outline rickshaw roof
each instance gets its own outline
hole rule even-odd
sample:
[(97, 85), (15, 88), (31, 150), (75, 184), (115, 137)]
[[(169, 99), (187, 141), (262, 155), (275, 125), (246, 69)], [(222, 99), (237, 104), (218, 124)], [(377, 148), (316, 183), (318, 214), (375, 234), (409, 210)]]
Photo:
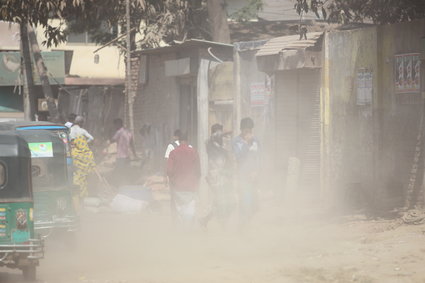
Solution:
[(29, 157), (31, 156), (27, 144), (23, 139), (22, 137), (15, 133), (14, 132), (4, 131), (5, 132), (0, 132), (0, 157)]
[(61, 124), (44, 121), (15, 121), (13, 122), (9, 121), (7, 122), (0, 122), (0, 130), (54, 130), (67, 130), (69, 129), (65, 126)]

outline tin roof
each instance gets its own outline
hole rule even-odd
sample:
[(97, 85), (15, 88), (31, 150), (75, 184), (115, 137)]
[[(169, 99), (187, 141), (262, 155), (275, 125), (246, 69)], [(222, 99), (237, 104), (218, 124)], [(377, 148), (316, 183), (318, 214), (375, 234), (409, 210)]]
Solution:
[(205, 47), (205, 48), (210, 47), (218, 47), (227, 48), (233, 50), (233, 45), (231, 44), (210, 41), (198, 39), (190, 39), (178, 44), (167, 46), (149, 49), (146, 49), (139, 52), (142, 54), (157, 54), (161, 53), (172, 52), (182, 49), (188, 48)]
[(271, 39), (261, 47), (259, 51), (256, 54), (256, 56), (260, 56), (275, 55), (279, 53), (284, 50), (291, 50), (304, 49), (315, 46), (317, 42), (322, 38), (323, 32), (312, 32), (307, 34), (307, 39), (300, 39), (300, 35), (294, 35), (278, 37)]
[(234, 45), (235, 50), (239, 51), (243, 51), (258, 50), (268, 41), (266, 40), (259, 40), (255, 41), (251, 41), (235, 42)]

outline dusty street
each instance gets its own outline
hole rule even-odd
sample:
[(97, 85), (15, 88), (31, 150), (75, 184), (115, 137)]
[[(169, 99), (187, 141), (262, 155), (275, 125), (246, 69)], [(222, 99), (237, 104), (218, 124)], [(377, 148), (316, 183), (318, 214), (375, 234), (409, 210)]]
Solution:
[[(167, 214), (153, 213), (146, 213), (142, 215), (117, 215), (110, 212), (96, 213), (84, 212), (82, 228), (78, 236), (78, 246), (74, 249), (64, 247), (60, 242), (53, 240), (47, 242), (46, 256), (38, 270), (38, 282), (57, 283), (85, 282), (90, 283), (147, 282), (151, 283), (170, 282), (182, 283), (195, 282), (268, 282), (272, 283), (281, 282), (425, 282), (425, 273), (423, 266), (425, 259), (425, 249), (423, 243), (425, 239), (425, 225), (402, 225), (394, 220), (377, 220), (367, 219), (361, 216), (339, 217), (328, 217), (303, 211), (287, 213), (275, 207), (267, 209), (263, 208), (248, 231), (241, 233), (231, 227), (224, 232), (214, 221), (207, 232), (198, 229), (184, 230), (174, 228)], [(0, 269), (0, 282), (22, 282), (21, 272), (5, 269)]]

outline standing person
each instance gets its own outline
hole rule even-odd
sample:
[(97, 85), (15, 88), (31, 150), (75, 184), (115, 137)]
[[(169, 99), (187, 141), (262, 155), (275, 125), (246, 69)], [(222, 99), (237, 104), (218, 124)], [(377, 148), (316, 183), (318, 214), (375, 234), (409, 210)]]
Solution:
[(87, 179), (88, 175), (92, 172), (95, 166), (94, 157), (93, 153), (87, 144), (94, 139), (86, 130), (82, 128), (84, 122), (84, 118), (80, 116), (77, 116), (71, 128), (70, 135), (71, 144), (72, 150), (73, 164), (75, 169), (73, 179), (74, 183), (80, 187), (79, 197), (82, 198), (88, 196), (88, 190)]
[(151, 125), (145, 123), (139, 131), (140, 134), (142, 138), (141, 141), (142, 142), (143, 156), (142, 162), (140, 167), (148, 174), (152, 173), (152, 169), (154, 168), (153, 164), (154, 152), (155, 142), (153, 134), (151, 132)]
[(236, 161), (236, 180), (237, 182), (241, 225), (245, 225), (252, 217), (258, 207), (258, 200), (257, 189), (258, 175), (260, 167), (259, 162), (259, 145), (258, 140), (253, 136), (254, 121), (248, 117), (241, 120), (240, 126), (241, 134), (235, 138), (233, 142), (233, 150)]
[(199, 189), (200, 179), (201, 175), (199, 155), (195, 149), (190, 146), (189, 147), (187, 134), (180, 134), (180, 145), (170, 153), (167, 163), (167, 172), (170, 182), (170, 188), (172, 207), (177, 217), (184, 222), (192, 222), (194, 218), (196, 205), (197, 193)]
[(177, 129), (178, 130), (175, 130), (173, 135), (172, 140), (168, 145), (166, 149), (166, 151), (164, 156), (166, 163), (168, 159), (171, 152), (175, 149), (180, 145), (180, 139), (182, 134), (181, 130)]
[(88, 133), (88, 131), (83, 128), (84, 123), (85, 121), (83, 117), (81, 116), (76, 116), (75, 120), (70, 129), (70, 133), (69, 135), (71, 140), (76, 138), (80, 136), (84, 136), (86, 139), (88, 143), (92, 142), (94, 139), (92, 135)]
[(74, 123), (75, 119), (76, 119), (77, 115), (73, 113), (69, 114), (68, 117), (67, 121), (64, 125), (69, 128), (71, 128)]
[(134, 143), (133, 136), (129, 130), (124, 127), (123, 120), (118, 118), (113, 121), (116, 131), (112, 138), (112, 142), (117, 144), (117, 154), (115, 168), (115, 172), (122, 181), (124, 176), (130, 167), (131, 159), (131, 152), (136, 159), (137, 156)]
[[(172, 138), (172, 140), (168, 145), (166, 149), (164, 157), (165, 163), (164, 169), (165, 167), (164, 181), (166, 186), (169, 187), (169, 182), (166, 171), (167, 169), (167, 164), (169, 157), (170, 153), (180, 145), (180, 138), (182, 134), (181, 130), (178, 129), (174, 131)], [(172, 210), (174, 210), (173, 203), (172, 204)]]
[(232, 172), (230, 162), (229, 152), (225, 149), (223, 138), (229, 133), (223, 133), (223, 126), (220, 124), (214, 124), (211, 128), (211, 135), (206, 144), (206, 149), (208, 156), (208, 169), (207, 182), (212, 194), (212, 208), (209, 214), (201, 220), (201, 225), (206, 226), (211, 216), (215, 216), (223, 226), (229, 217), (234, 207), (234, 199), (231, 181), (232, 180), (231, 176)]

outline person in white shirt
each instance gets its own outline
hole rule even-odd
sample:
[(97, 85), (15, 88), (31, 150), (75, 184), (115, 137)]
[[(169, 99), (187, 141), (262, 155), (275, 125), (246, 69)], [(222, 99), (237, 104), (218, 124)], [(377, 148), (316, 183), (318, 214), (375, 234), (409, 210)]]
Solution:
[(166, 149), (165, 156), (163, 157), (167, 160), (168, 160), (170, 153), (180, 145), (180, 140), (179, 142), (182, 133), (181, 132), (180, 130), (175, 130), (172, 139), (173, 139), (172, 142), (169, 143)]
[(82, 127), (84, 123), (84, 118), (81, 116), (77, 116), (70, 130), (69, 138), (72, 140), (80, 136), (84, 136), (87, 140), (87, 142), (92, 142), (94, 139), (92, 135), (91, 135), (83, 128)]
[(75, 120), (77, 115), (73, 113), (72, 113), (68, 115), (68, 120), (65, 124), (66, 127), (71, 128)]

